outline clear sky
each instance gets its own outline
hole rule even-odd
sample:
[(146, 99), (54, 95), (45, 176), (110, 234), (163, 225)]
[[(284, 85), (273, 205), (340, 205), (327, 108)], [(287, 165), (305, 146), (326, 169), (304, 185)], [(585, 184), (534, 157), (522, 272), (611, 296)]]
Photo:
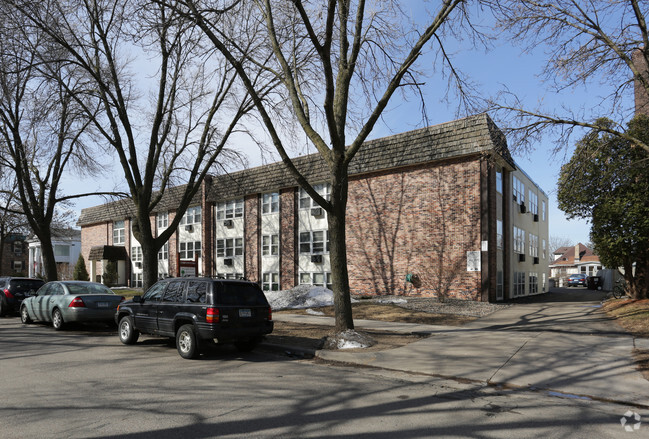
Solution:
[[(499, 46), (487, 52), (483, 49), (473, 49), (461, 42), (455, 43), (454, 58), (457, 66), (472, 79), (485, 96), (493, 96), (505, 86), (521, 97), (526, 105), (533, 107), (541, 100), (548, 106), (565, 106), (570, 108), (595, 107), (601, 97), (608, 93), (602, 85), (590, 85), (582, 89), (556, 94), (549, 94), (537, 76), (543, 67), (543, 52), (523, 55), (521, 49), (502, 40)], [(555, 139), (548, 137), (535, 145), (534, 151), (527, 153), (517, 151), (516, 145), (509, 144), (517, 163), (544, 191), (549, 197), (550, 236), (566, 238), (573, 243), (590, 241), (589, 236), (590, 227), (586, 221), (576, 220), (568, 221), (563, 213), (557, 208), (556, 193), (556, 183), (561, 165), (570, 157), (573, 148), (569, 146), (564, 152), (554, 156), (550, 153)], [(421, 127), (421, 113), (418, 100), (403, 101), (397, 92), (381, 122), (369, 138), (381, 137)], [(429, 124), (438, 124), (457, 118), (454, 104), (443, 102), (445, 81), (437, 76), (430, 76), (422, 88), (426, 104)], [(108, 189), (122, 181), (121, 170), (118, 164), (112, 167), (113, 180), (99, 182), (95, 179), (66, 178), (64, 190), (68, 193), (92, 190)], [(76, 202), (74, 209), (78, 214), (82, 208), (104, 203), (104, 199), (93, 197)], [(423, 57), (417, 65), (420, 70), (433, 72), (433, 58), (430, 54)], [(250, 166), (262, 165), (258, 151), (248, 146)]]

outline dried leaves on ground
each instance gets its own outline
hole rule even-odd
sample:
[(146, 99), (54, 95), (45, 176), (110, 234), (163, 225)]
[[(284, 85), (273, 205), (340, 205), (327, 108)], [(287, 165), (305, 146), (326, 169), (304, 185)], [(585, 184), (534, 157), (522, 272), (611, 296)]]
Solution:
[[(461, 315), (433, 313), (409, 310), (393, 304), (383, 304), (371, 302), (361, 302), (353, 304), (353, 315), (355, 320), (367, 319), (392, 322), (415, 323), (431, 325), (459, 326), (476, 319), (476, 317)], [(276, 321), (274, 332), (267, 337), (267, 341), (271, 343), (298, 347), (306, 349), (321, 349), (325, 338), (334, 334), (332, 326), (300, 324)], [(421, 339), (425, 336), (413, 334), (401, 334), (388, 331), (362, 330), (376, 341), (375, 345), (369, 348), (363, 348), (363, 351), (373, 351), (396, 348)], [(334, 310), (332, 306), (314, 309), (318, 312), (330, 317), (334, 317)], [(291, 310), (276, 311), (275, 314), (307, 314), (306, 310), (291, 309)]]
[[(609, 316), (615, 318), (618, 323), (628, 332), (637, 337), (644, 338), (649, 338), (649, 299), (639, 300), (623, 299), (617, 300), (609, 300), (603, 304), (603, 308)], [(649, 381), (649, 350), (635, 349), (634, 355), (638, 368)]]

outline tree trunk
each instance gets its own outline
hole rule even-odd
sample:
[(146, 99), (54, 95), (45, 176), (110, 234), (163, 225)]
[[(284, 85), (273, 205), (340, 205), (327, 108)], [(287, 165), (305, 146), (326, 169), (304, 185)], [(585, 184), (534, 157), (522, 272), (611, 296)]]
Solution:
[[(156, 249), (151, 239), (151, 243), (140, 242), (142, 249), (142, 253), (143, 261), (142, 259), (143, 273), (143, 290), (146, 291), (158, 280), (158, 249)], [(144, 239), (144, 241), (149, 241), (148, 239)]]
[(43, 261), (45, 281), (56, 281), (58, 278), (58, 274), (51, 236), (49, 225), (45, 225), (39, 224), (38, 230), (33, 230), (39, 239), (41, 247), (41, 254)]
[(331, 197), (332, 211), (327, 214), (328, 222), (330, 246), (330, 258), (335, 317), (335, 331), (339, 333), (349, 329), (354, 329), (348, 273), (346, 249), (346, 212), (348, 185), (346, 176), (335, 173), (332, 182)]

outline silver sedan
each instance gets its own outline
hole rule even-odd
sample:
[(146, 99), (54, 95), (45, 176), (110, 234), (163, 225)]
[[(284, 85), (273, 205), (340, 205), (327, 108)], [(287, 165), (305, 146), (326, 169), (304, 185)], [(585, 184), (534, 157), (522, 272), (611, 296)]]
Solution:
[(125, 298), (117, 295), (107, 287), (99, 283), (79, 281), (54, 281), (46, 284), (37, 291), (36, 295), (26, 298), (21, 305), (20, 314), (22, 323), (27, 324), (35, 320), (52, 322), (54, 329), (61, 330), (67, 322), (103, 322), (110, 323), (114, 321), (114, 317), (117, 307)]

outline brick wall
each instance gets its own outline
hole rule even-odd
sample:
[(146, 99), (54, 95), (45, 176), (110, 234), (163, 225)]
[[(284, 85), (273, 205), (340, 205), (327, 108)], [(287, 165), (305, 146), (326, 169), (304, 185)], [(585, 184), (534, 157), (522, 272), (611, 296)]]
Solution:
[[(105, 222), (107, 223), (103, 223), (87, 226), (83, 226), (81, 229), (81, 254), (85, 260), (87, 272), (90, 274), (90, 263), (89, 259), (90, 250), (93, 246), (106, 245), (112, 244), (112, 223)], [(101, 263), (96, 263), (97, 275), (103, 275)], [(91, 279), (93, 282), (95, 279)]]
[(296, 189), (294, 188), (280, 190), (280, 289), (289, 289), (293, 287), (297, 284), (297, 219)]
[[(350, 286), (354, 294), (395, 294), (444, 297), (477, 300), (481, 298), (481, 283), (480, 272), (466, 272), (466, 251), (480, 250), (480, 187), (480, 159), (470, 159), (449, 161), (374, 174), (350, 181), (347, 217), (347, 237)], [(407, 274), (418, 275), (420, 283), (409, 283), (405, 281)]]

